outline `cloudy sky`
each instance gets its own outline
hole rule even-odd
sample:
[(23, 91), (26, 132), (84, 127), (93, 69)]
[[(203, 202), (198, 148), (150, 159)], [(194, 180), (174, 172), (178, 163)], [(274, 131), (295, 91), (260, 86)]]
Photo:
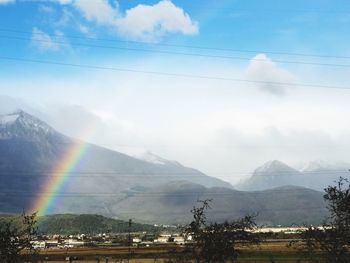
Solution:
[[(0, 0), (0, 112), (8, 112), (20, 107), (41, 118), (63, 133), (130, 154), (138, 154), (148, 150), (167, 159), (172, 159), (233, 183), (248, 176), (253, 169), (271, 159), (277, 159), (296, 166), (312, 160), (343, 161), (349, 162), (350, 126), (348, 119), (350, 115), (350, 1), (331, 0), (287, 1), (259, 0), (182, 1), (73, 0), (30, 1), (22, 0)], [(85, 136), (93, 131), (93, 136)]]

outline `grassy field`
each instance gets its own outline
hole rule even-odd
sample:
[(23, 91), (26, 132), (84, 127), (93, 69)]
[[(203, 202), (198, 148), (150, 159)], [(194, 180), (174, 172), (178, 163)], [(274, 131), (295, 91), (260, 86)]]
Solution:
[[(90, 263), (95, 262), (104, 263), (127, 262), (129, 255), (131, 257), (129, 261), (131, 263), (147, 263), (152, 262), (165, 263), (183, 250), (183, 248), (178, 246), (159, 246), (138, 248), (134, 247), (130, 249), (127, 247), (101, 247), (91, 248), (59, 249), (50, 249), (41, 251), (40, 255), (44, 261), (42, 262), (67, 262), (66, 257), (77, 258), (72, 262), (81, 263)], [(257, 262), (261, 263), (274, 262), (308, 262), (303, 254), (294, 248), (288, 247), (289, 241), (268, 241), (270, 242), (265, 242), (258, 246), (246, 247), (239, 248), (240, 252), (240, 255), (237, 262)]]

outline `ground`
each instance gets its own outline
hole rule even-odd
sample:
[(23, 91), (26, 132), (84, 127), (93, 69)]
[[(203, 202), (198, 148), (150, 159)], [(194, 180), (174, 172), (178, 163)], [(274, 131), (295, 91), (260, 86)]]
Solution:
[[(129, 253), (131, 256), (130, 263), (148, 263), (152, 262), (165, 263), (170, 258), (183, 249), (178, 246), (160, 246), (137, 248), (132, 248), (130, 251), (128, 247), (90, 248), (79, 248), (66, 250), (62, 249), (55, 249), (45, 250), (41, 252), (42, 258), (48, 257), (46, 261), (52, 263), (57, 262), (67, 262), (66, 257), (77, 257), (77, 259), (72, 262), (79, 263), (91, 263), (95, 262), (106, 263), (128, 262)], [(289, 241), (267, 241), (258, 246), (254, 246), (247, 248), (240, 248), (241, 252), (238, 262), (242, 262), (246, 263), (251, 262), (265, 263), (278, 262), (308, 262), (300, 252), (293, 248), (288, 247)]]

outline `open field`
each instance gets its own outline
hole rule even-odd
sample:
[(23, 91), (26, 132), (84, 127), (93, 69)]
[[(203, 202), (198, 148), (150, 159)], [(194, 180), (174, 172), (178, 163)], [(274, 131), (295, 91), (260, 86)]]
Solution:
[[(60, 249), (50, 249), (41, 251), (40, 255), (45, 262), (67, 262), (65, 259), (69, 257), (77, 259), (72, 262), (87, 263), (98, 262), (102, 263), (107, 262), (128, 262), (128, 257), (130, 256), (129, 262), (138, 263), (143, 263), (156, 262), (163, 263), (174, 257), (177, 253), (181, 253), (184, 247), (176, 246), (166, 246), (158, 246), (137, 248), (133, 246), (130, 250), (128, 247), (115, 247), (79, 248), (66, 250)], [(257, 246), (240, 248), (241, 254), (237, 262), (257, 262), (261, 263), (268, 262), (308, 262), (300, 252), (293, 248), (288, 247), (289, 241), (269, 241)]]

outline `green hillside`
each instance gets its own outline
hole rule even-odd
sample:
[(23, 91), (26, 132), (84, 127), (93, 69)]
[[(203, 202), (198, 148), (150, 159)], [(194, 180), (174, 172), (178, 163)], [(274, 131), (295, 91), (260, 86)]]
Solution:
[[(38, 217), (37, 226), (39, 234), (59, 234), (64, 235), (84, 233), (85, 234), (110, 233), (124, 233), (129, 231), (129, 223), (125, 221), (105, 217), (100, 215), (86, 214), (77, 215), (71, 214), (56, 214), (58, 215), (53, 215)], [(135, 223), (133, 222), (130, 229), (133, 232), (145, 231), (156, 232), (159, 228), (152, 225)], [(0, 224), (4, 222), (12, 221), (16, 224), (20, 224), (20, 215), (0, 215)]]

